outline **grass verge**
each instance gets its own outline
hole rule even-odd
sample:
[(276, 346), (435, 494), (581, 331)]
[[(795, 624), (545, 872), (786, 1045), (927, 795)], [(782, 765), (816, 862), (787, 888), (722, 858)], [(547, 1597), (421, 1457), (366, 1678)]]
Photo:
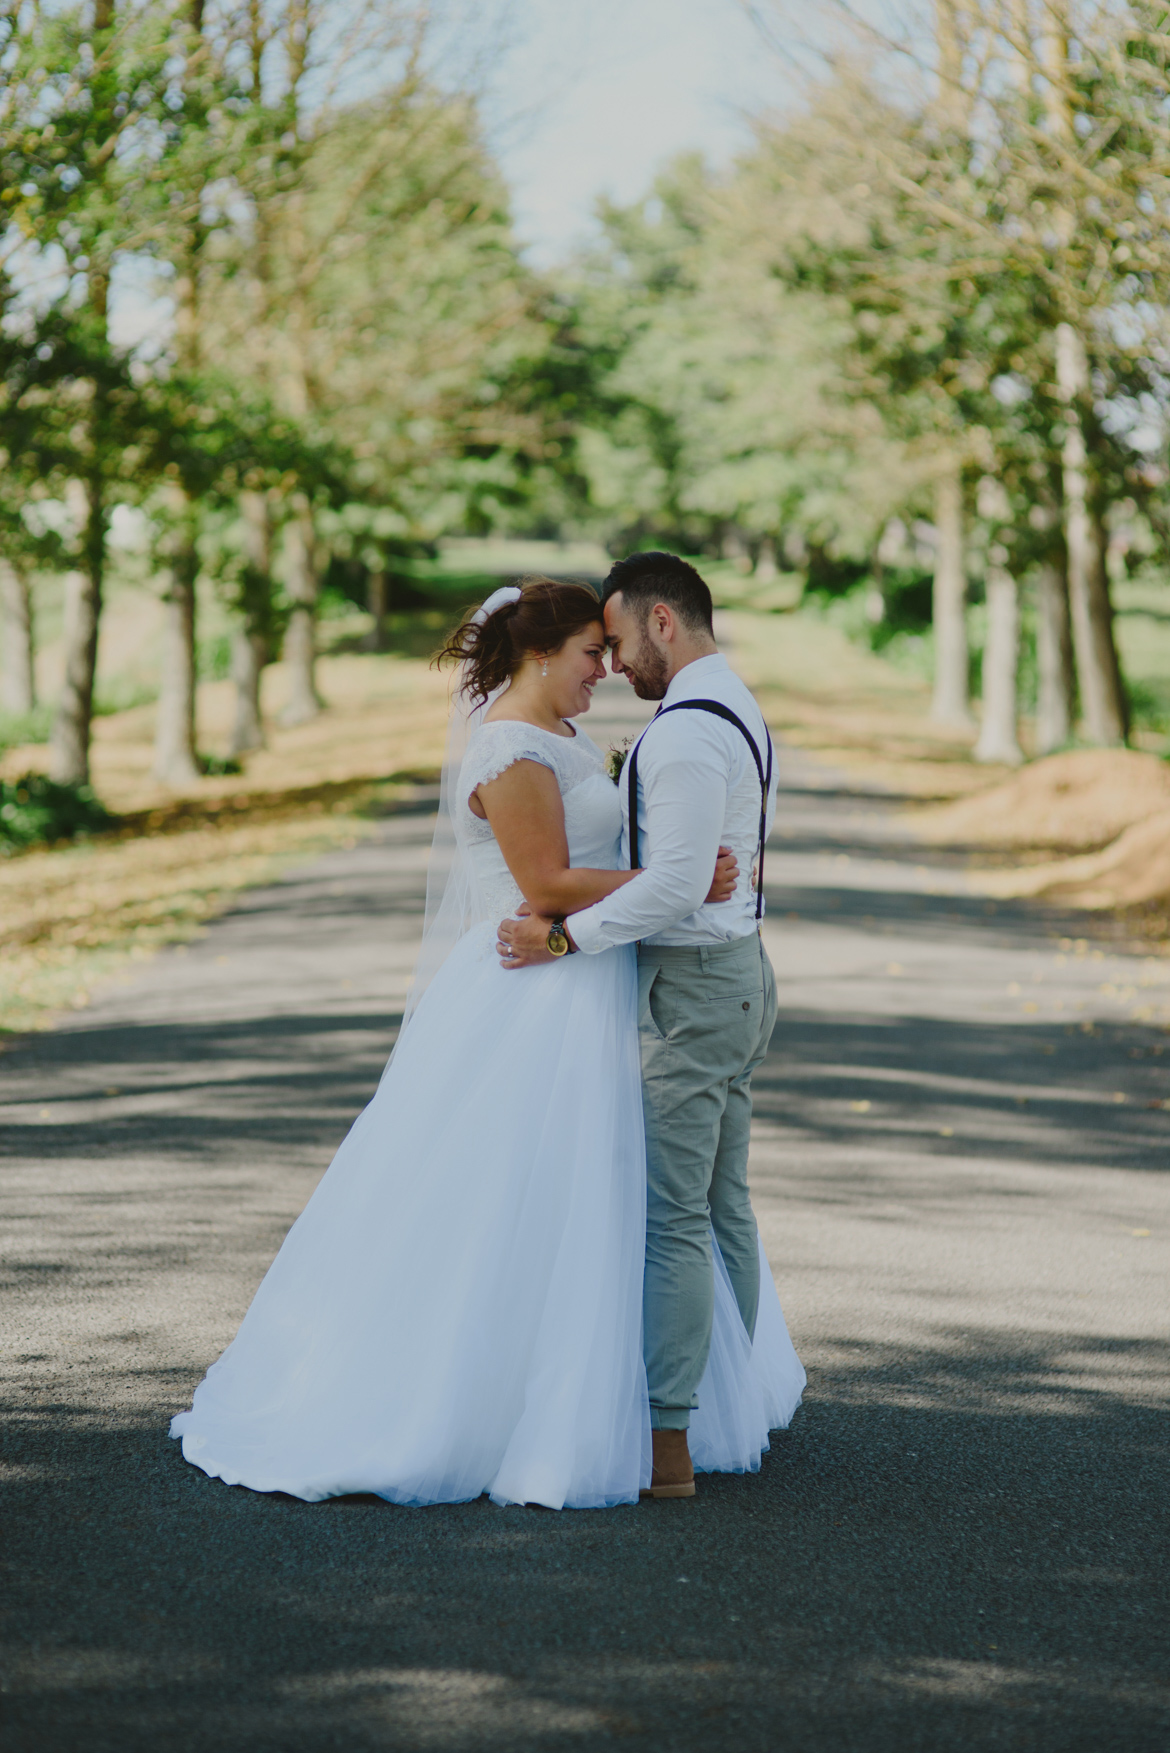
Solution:
[(242, 890), (271, 881), (286, 866), (331, 849), (353, 845), (375, 829), (377, 817), (419, 797), (418, 775), (397, 775), (384, 782), (361, 781), (233, 800), (176, 800), (169, 812), (152, 811), (150, 823), (123, 823), (115, 835), (81, 845), (35, 851), (0, 864), (0, 1035), (47, 1027), (62, 1010), (85, 1008), (95, 985), (122, 972), (163, 945), (187, 941)]

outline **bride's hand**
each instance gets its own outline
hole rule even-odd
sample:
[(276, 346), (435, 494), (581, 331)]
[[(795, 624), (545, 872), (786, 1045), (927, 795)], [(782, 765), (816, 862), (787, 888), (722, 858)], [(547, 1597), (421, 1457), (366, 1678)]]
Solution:
[(556, 960), (546, 946), (551, 920), (532, 914), (526, 902), (516, 912), (524, 917), (504, 919), (497, 929), (497, 950), (504, 968), (510, 970)]
[(707, 903), (718, 903), (730, 899), (734, 893), (738, 877), (739, 867), (734, 853), (728, 847), (720, 846), (716, 862), (714, 875), (710, 889), (705, 899)]

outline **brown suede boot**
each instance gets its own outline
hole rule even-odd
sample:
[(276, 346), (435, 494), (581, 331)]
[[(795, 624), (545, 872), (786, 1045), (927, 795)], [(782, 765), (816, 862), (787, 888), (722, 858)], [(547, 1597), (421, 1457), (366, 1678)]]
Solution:
[(695, 1496), (694, 1472), (689, 1453), (686, 1429), (680, 1430), (652, 1430), (653, 1458), (651, 1487), (640, 1490), (640, 1499), (686, 1498)]

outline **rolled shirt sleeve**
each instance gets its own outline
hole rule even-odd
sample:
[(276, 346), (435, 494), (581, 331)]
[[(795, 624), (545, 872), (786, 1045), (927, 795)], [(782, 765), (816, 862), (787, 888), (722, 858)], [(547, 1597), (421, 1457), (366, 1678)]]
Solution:
[(710, 889), (726, 811), (729, 780), (728, 753), (722, 727), (695, 725), (698, 713), (684, 715), (690, 722), (681, 736), (667, 723), (645, 738), (637, 754), (643, 806), (639, 835), (646, 867), (633, 880), (593, 906), (572, 915), (569, 929), (578, 949), (590, 954), (651, 937), (697, 911)]

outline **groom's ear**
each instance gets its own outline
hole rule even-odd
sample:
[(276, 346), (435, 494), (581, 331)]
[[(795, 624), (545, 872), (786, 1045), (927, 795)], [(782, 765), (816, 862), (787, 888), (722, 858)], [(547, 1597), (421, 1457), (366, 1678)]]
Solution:
[(649, 611), (648, 624), (667, 642), (672, 642), (676, 634), (678, 625), (676, 617), (669, 605), (662, 603), (655, 603)]

